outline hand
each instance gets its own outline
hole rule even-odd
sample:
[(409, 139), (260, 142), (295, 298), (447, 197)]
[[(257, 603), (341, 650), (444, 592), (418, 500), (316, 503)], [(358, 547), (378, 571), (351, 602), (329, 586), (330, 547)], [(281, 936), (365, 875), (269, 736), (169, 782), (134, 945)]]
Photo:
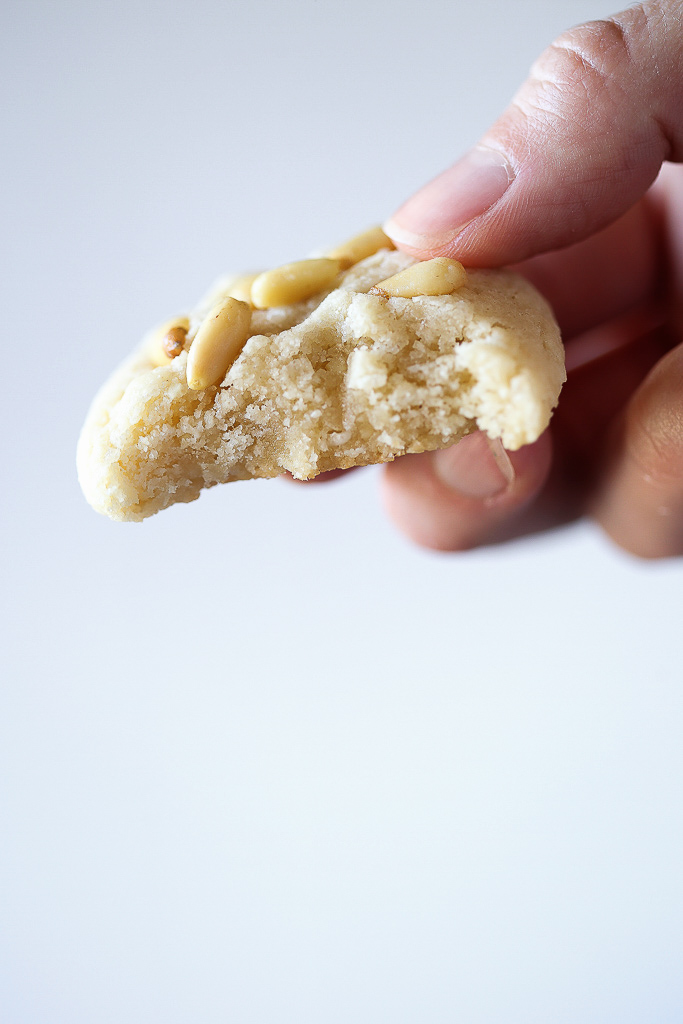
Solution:
[(568, 378), (550, 428), (536, 443), (511, 453), (477, 433), (445, 451), (403, 457), (386, 467), (383, 485), (388, 512), (399, 527), (418, 543), (443, 550), (461, 550), (553, 526), (589, 512), (622, 548), (646, 558), (683, 553), (683, 190), (683, 124), (683, 6), (679, 0), (662, 0), (637, 5), (606, 21), (585, 24), (562, 35), (542, 55), (507, 110), (471, 152), (412, 197), (385, 227), (399, 247), (423, 259), (444, 254), (481, 268), (514, 263), (552, 303), (565, 338)]

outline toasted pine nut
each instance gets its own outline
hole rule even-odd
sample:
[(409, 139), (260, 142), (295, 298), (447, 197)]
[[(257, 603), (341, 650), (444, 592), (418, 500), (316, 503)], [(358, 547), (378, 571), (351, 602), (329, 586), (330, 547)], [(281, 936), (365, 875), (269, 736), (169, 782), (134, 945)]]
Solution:
[(173, 332), (179, 331), (186, 335), (191, 324), (187, 317), (180, 316), (164, 322), (155, 329), (149, 341), (149, 357), (156, 366), (167, 365), (174, 357), (168, 351), (164, 340)]
[(467, 274), (461, 263), (453, 259), (438, 257), (433, 259), (413, 264), (389, 278), (380, 282), (369, 291), (394, 297), (410, 298), (422, 295), (439, 295), (448, 294), (462, 287), (467, 279)]
[(251, 301), (256, 308), (261, 309), (292, 304), (307, 299), (330, 286), (341, 269), (340, 260), (321, 258), (303, 260), (287, 264), (265, 272), (257, 276), (251, 287)]
[(177, 357), (183, 351), (185, 342), (187, 337), (187, 328), (177, 326), (170, 329), (163, 338), (161, 343), (163, 351), (171, 360)]
[(241, 276), (234, 281), (227, 290), (227, 294), (241, 301), (251, 303), (251, 288), (253, 283), (260, 274), (254, 273)]
[(365, 231), (354, 236), (345, 242), (326, 253), (326, 257), (337, 259), (341, 262), (342, 269), (346, 269), (377, 252), (381, 249), (395, 249), (394, 244), (379, 225), (370, 228)]
[(251, 310), (248, 304), (229, 296), (214, 306), (200, 326), (192, 342), (189, 352), (187, 364), (187, 379), (188, 387), (193, 390), (201, 390), (211, 385), (219, 383), (240, 353), (249, 336), (251, 323)]

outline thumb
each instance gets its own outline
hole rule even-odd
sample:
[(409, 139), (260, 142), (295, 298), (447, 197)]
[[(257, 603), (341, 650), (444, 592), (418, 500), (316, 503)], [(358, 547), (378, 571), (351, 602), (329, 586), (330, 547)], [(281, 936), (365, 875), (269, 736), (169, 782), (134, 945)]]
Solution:
[(605, 21), (588, 22), (561, 35), (540, 57), (511, 104), (473, 150), (417, 193), (401, 207), (384, 228), (396, 244), (418, 256), (453, 255), (472, 266), (497, 266), (576, 242), (618, 218), (642, 196), (654, 180), (664, 160), (683, 161), (683, 6), (679, 0), (655, 0), (633, 7)]

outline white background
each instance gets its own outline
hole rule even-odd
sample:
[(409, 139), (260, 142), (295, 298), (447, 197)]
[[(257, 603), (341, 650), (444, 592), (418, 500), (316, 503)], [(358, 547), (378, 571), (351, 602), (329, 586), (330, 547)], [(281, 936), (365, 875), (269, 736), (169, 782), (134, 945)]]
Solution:
[(322, 1024), (606, 1024), (679, 1023), (683, 1014), (681, 901), (683, 745), (681, 563), (642, 564), (619, 553), (589, 524), (479, 554), (439, 556), (414, 549), (393, 532), (377, 503), (375, 469), (324, 487), (298, 487), (280, 481), (230, 485), (138, 525), (113, 524), (93, 514), (80, 496), (73, 467), (76, 436), (93, 392), (149, 325), (193, 303), (220, 272), (290, 260), (387, 216), (412, 190), (464, 150), (504, 106), (536, 55), (564, 26), (610, 12), (602, 0), (259, 2), (4, 1), (1, 14), (2, 158), (3, 578), (3, 680), (0, 692), (0, 1019), (6, 1024)]

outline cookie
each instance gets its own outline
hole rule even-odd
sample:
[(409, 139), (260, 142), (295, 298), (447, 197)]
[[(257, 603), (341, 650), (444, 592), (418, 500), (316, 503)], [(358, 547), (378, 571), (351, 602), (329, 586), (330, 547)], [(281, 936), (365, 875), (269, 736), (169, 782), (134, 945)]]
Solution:
[[(536, 440), (548, 424), (565, 376), (561, 335), (548, 304), (525, 279), (508, 271), (457, 270), (456, 290), (443, 294), (400, 294), (411, 289), (387, 281), (417, 263), (409, 255), (382, 248), (347, 268), (345, 259), (317, 261), (328, 276), (313, 280), (315, 294), (287, 302), (287, 290), (267, 292), (273, 279), (225, 278), (190, 317), (165, 324), (163, 352), (158, 331), (146, 337), (138, 350), (115, 373), (94, 399), (78, 444), (78, 474), (86, 498), (96, 510), (116, 520), (139, 521), (174, 503), (195, 500), (203, 488), (226, 482), (290, 473), (303, 481), (330, 470), (392, 461), (396, 456), (447, 447), (478, 428), (513, 450)], [(215, 339), (221, 314), (234, 334), (216, 363)]]

